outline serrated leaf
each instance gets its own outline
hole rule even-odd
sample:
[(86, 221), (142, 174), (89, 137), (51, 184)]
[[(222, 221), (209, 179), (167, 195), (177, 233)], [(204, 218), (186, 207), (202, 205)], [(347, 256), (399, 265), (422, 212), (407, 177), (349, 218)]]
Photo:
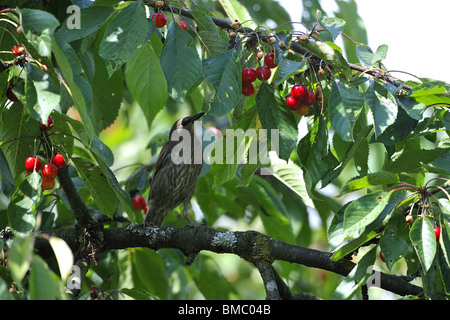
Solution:
[(20, 286), (24, 277), (28, 271), (31, 262), (34, 245), (34, 236), (28, 236), (23, 238), (19, 237), (14, 238), (10, 247), (7, 258), (8, 258), (8, 268), (11, 274), (12, 278), (16, 283), (18, 287)]
[(361, 177), (357, 177), (348, 181), (342, 188), (338, 196), (341, 196), (348, 193), (363, 189), (381, 185), (385, 185), (394, 183), (398, 183), (400, 182), (398, 174), (390, 172), (384, 171), (374, 173), (365, 175)]
[[(267, 83), (263, 82), (256, 96), (256, 104), (260, 121), (263, 128), (267, 130), (268, 138), (272, 147), (274, 143), (278, 143), (279, 149), (279, 158), (284, 160), (288, 159), (297, 142), (298, 129), (291, 111), (287, 106), (285, 102)], [(274, 136), (272, 140), (272, 129), (277, 130), (279, 136)]]
[(246, 22), (245, 26), (251, 28), (256, 28), (257, 26), (253, 19), (250, 15), (246, 7), (236, 0), (219, 0), (219, 2), (222, 6), (226, 13), (229, 19), (234, 22), (236, 20), (237, 20), (241, 23)]
[(341, 259), (347, 255), (351, 253), (360, 247), (360, 246), (378, 236), (378, 232), (372, 231), (368, 233), (364, 233), (359, 237), (350, 241), (337, 249), (334, 252), (330, 259), (330, 260), (335, 261)]
[(21, 20), (21, 24), (24, 34), (26, 37), (41, 56), (50, 57), (52, 48), (52, 40), (55, 29), (60, 25), (59, 21), (51, 14), (45, 11), (33, 9), (20, 9)]
[(101, 57), (105, 59), (108, 72), (110, 76), (125, 63), (129, 61), (140, 45), (145, 42), (147, 31), (147, 24), (146, 11), (142, 0), (133, 2), (123, 9), (117, 15), (108, 26), (100, 46), (99, 53)]
[(385, 88), (380, 85), (374, 80), (370, 80), (368, 88), (364, 95), (364, 99), (368, 105), (373, 115), (375, 132), (376, 136), (380, 136), (384, 131), (388, 127), (394, 123), (396, 119), (398, 110), (397, 111), (397, 106), (394, 102), (394, 97)]
[(410, 230), (410, 239), (412, 243), (425, 273), (429, 270), (433, 262), (436, 252), (437, 247), (436, 244), (436, 240), (433, 226), (429, 218), (425, 216), (419, 216), (413, 224)]
[(82, 28), (74, 27), (73, 22), (74, 24), (73, 17), (69, 16), (62, 24), (60, 28), (56, 32), (57, 36), (61, 38), (65, 42), (69, 43), (76, 40), (82, 39), (86, 37), (100, 28), (114, 11), (112, 7), (103, 6), (101, 7), (92, 7), (84, 9), (79, 11), (79, 21), (82, 22)]
[(114, 73), (109, 77), (104, 60), (97, 55), (94, 55), (95, 69), (95, 73), (91, 83), (93, 95), (93, 100), (91, 112), (92, 123), (97, 134), (111, 125), (117, 118), (122, 101), (124, 92), (123, 75), (120, 71)]
[(395, 214), (388, 222), (385, 228), (384, 233), (379, 242), (381, 251), (385, 259), (386, 266), (391, 270), (392, 267), (397, 261), (411, 253), (413, 250), (411, 244), (409, 240), (409, 228), (407, 224), (403, 215), (399, 214)]
[(301, 168), (293, 162), (289, 161), (288, 163), (276, 163), (271, 165), (270, 172), (271, 174), (285, 185), (301, 198), (305, 205), (309, 206), (314, 208), (314, 204), (308, 193), (305, 181), (303, 172)]
[(3, 152), (4, 151), (0, 149), (0, 192), (7, 196), (9, 196), (13, 191), (16, 185), (6, 158)]
[(241, 98), (241, 88), (240, 69), (235, 56), (234, 50), (229, 50), (211, 59), (209, 63), (205, 68), (204, 72), (207, 80), (213, 87), (215, 90), (215, 94), (212, 103), (210, 113), (217, 116), (222, 116), (230, 112), (239, 102)]
[(31, 300), (54, 300), (58, 298), (59, 292), (59, 279), (54, 273), (48, 266), (46, 262), (38, 255), (33, 255), (30, 271), (29, 284), (29, 294)]
[(344, 29), (346, 23), (345, 20), (340, 19), (335, 17), (328, 17), (321, 19), (319, 22), (323, 28), (324, 27), (332, 36), (334, 40), (335, 39), (341, 34)]
[(331, 46), (332, 45), (325, 42), (311, 38), (307, 39), (309, 40), (301, 41), (298, 44), (309, 51), (314, 55), (323, 60), (338, 71), (346, 74), (350, 72), (350, 70), (347, 61), (343, 57), (340, 51), (335, 49)]
[(227, 47), (227, 42), (222, 38), (221, 38), (217, 27), (211, 17), (207, 13), (197, 10), (191, 10), (190, 12), (194, 18), (194, 20), (197, 24), (198, 32), (206, 51), (213, 57), (226, 51)]
[(85, 185), (94, 199), (96, 204), (101, 212), (111, 218), (116, 209), (118, 200), (115, 196), (113, 191), (107, 179), (98, 166), (91, 162), (82, 158), (74, 157), (71, 159), (83, 179)]
[(378, 47), (375, 53), (373, 53), (372, 49), (368, 46), (364, 44), (361, 44), (356, 47), (356, 54), (361, 63), (368, 67), (374, 66), (375, 65), (379, 62), (385, 59), (387, 54), (388, 46), (383, 44)]
[(276, 77), (276, 84), (279, 85), (289, 78), (298, 73), (305, 71), (308, 67), (307, 60), (302, 60), (300, 61), (294, 60), (296, 57), (289, 54), (284, 58), (282, 59), (278, 65)]
[(40, 177), (38, 173), (34, 172), (27, 177), (18, 187), (11, 196), (11, 202), (9, 203), (7, 212), (9, 225), (16, 236), (25, 236), (31, 233), (34, 229), (36, 222), (36, 209), (42, 199), (42, 191), (40, 187)]
[(168, 32), (163, 47), (160, 58), (161, 66), (167, 82), (169, 96), (179, 102), (183, 102), (188, 91), (194, 86), (201, 74), (202, 67), (202, 63), (196, 50), (194, 44), (192, 37), (176, 23), (171, 22), (169, 25)]
[(80, 115), (86, 130), (93, 134), (93, 129), (89, 124), (90, 111), (92, 102), (92, 93), (90, 85), (83, 75), (84, 75), (84, 71), (81, 66), (81, 63), (73, 48), (68, 44), (61, 41), (55, 40), (52, 45), (52, 50), (63, 78), (65, 80), (66, 88), (72, 99), (76, 108)]
[(373, 266), (376, 258), (376, 246), (367, 252), (344, 279), (338, 286), (333, 294), (333, 300), (339, 299), (340, 300), (347, 299), (347, 300), (351, 299), (358, 289), (368, 281), (372, 275), (370, 272), (373, 270)]
[(353, 141), (353, 127), (363, 107), (363, 98), (359, 90), (341, 81), (336, 79), (332, 84), (328, 109), (331, 124), (334, 129), (344, 141)]
[(140, 47), (127, 64), (126, 69), (125, 76), (128, 88), (135, 99), (136, 99), (146, 118), (148, 127), (150, 128), (154, 118), (155, 118), (159, 111), (163, 108), (168, 97), (166, 80), (163, 73), (157, 54), (148, 41)]
[(363, 228), (367, 226), (375, 220), (384, 209), (388, 203), (390, 196), (392, 192), (379, 191), (379, 192), (370, 193), (355, 200), (345, 209), (343, 225), (345, 233), (349, 233)]
[(37, 153), (33, 149), (33, 145), (28, 139), (24, 139), (25, 137), (36, 136), (39, 134), (39, 127), (36, 121), (30, 119), (26, 115), (26, 110), (21, 104), (15, 104), (8, 109), (2, 112), (2, 125), (0, 128), (0, 139), (1, 147), (8, 162), (13, 178), (16, 177), (25, 171), (24, 162), (27, 156)]

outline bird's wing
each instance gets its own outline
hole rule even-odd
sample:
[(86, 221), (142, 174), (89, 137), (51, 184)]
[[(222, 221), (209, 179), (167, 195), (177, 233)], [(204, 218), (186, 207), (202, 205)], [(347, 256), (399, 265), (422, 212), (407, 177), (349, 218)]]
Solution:
[(150, 186), (151, 185), (153, 181), (163, 165), (169, 161), (171, 161), (171, 153), (169, 152), (170, 148), (168, 143), (166, 143), (161, 150), (157, 160), (152, 178), (150, 182)]

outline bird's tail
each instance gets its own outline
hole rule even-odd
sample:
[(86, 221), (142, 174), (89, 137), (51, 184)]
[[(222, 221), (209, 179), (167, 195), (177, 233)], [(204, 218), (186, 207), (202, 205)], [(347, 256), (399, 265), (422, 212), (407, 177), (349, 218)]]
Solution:
[(148, 210), (144, 219), (144, 227), (148, 225), (152, 226), (157, 227), (161, 226), (165, 218), (165, 212), (161, 210), (152, 210), (151, 206), (149, 206)]

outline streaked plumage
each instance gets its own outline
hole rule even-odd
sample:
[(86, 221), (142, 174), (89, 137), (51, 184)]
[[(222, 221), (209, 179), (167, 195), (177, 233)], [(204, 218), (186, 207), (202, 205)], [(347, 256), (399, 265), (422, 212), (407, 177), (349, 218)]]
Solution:
[[(194, 122), (204, 115), (204, 112), (193, 116), (188, 116), (180, 119), (175, 122), (172, 127), (169, 136), (169, 140), (163, 147), (159, 155), (151, 182), (148, 200), (148, 210), (144, 222), (144, 228), (147, 223), (156, 226), (160, 226), (168, 214), (183, 202), (183, 214), (193, 227), (195, 225), (188, 215), (188, 205), (194, 193), (198, 176), (201, 173), (203, 162), (201, 143), (194, 134)], [(184, 129), (189, 131), (191, 139), (191, 163), (186, 163), (174, 164), (172, 157), (172, 149), (181, 142), (177, 140), (171, 141), (172, 134), (178, 129)], [(194, 163), (194, 159), (200, 159), (201, 163)]]

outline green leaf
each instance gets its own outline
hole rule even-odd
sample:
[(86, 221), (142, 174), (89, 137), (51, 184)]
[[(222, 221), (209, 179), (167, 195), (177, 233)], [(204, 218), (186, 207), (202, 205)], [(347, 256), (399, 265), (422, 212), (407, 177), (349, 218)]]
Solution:
[(49, 77), (47, 73), (43, 71), (37, 66), (31, 64), (26, 68), (27, 76), (25, 83), (26, 106), (36, 120), (42, 122), (46, 121), (48, 117), (54, 109), (59, 109), (60, 99), (60, 90), (59, 86), (55, 84), (51, 77)]
[(422, 169), (422, 163), (429, 163), (435, 161), (440, 155), (444, 153), (445, 149), (435, 148), (437, 149), (423, 150), (406, 150), (398, 157), (394, 161), (387, 164), (385, 170), (397, 173), (406, 172), (416, 172)]
[(305, 205), (309, 206), (314, 208), (314, 204), (311, 198), (308, 193), (303, 171), (298, 165), (293, 162), (289, 161), (288, 163), (273, 163), (269, 169), (271, 174), (272, 175), (284, 184), (296, 194), (301, 198)]
[[(297, 142), (298, 129), (291, 111), (287, 106), (285, 102), (267, 83), (263, 82), (256, 96), (256, 104), (260, 121), (263, 128), (267, 130), (268, 139), (273, 147), (274, 143), (278, 143), (279, 149), (279, 158), (286, 160), (288, 159)], [(272, 136), (272, 130), (276, 130), (277, 136)]]
[(8, 221), (12, 231), (17, 236), (25, 236), (31, 233), (34, 229), (36, 222), (36, 211), (38, 206), (42, 199), (42, 191), (40, 187), (41, 181), (40, 175), (36, 172), (32, 172), (19, 186), (11, 196), (11, 201), (8, 206)]
[(346, 83), (336, 79), (332, 84), (328, 109), (331, 126), (344, 141), (353, 141), (353, 128), (357, 118), (363, 107), (363, 100), (362, 95), (359, 90), (351, 86)]
[(219, 2), (222, 6), (226, 14), (231, 22), (237, 20), (241, 23), (246, 22), (245, 27), (253, 28), (253, 29), (257, 27), (256, 23), (254, 22), (247, 9), (243, 4), (236, 0), (219, 0)]
[(204, 71), (207, 81), (213, 86), (215, 93), (210, 110), (210, 113), (217, 116), (222, 116), (230, 112), (238, 104), (241, 99), (241, 73), (240, 68), (236, 60), (235, 50), (229, 50), (211, 59), (206, 67)]
[(390, 196), (392, 192), (379, 191), (379, 192), (370, 193), (355, 200), (345, 209), (344, 215), (344, 219), (343, 223), (344, 229), (347, 233), (361, 229), (365, 227), (374, 221), (384, 209), (388, 203)]
[(33, 255), (33, 259), (31, 265), (30, 271), (29, 286), (29, 294), (31, 300), (55, 300), (59, 295), (59, 280), (52, 270), (51, 271), (47, 264), (41, 257), (37, 255)]
[(197, 10), (191, 10), (190, 12), (194, 18), (197, 25), (199, 37), (200, 37), (205, 48), (209, 54), (213, 57), (222, 53), (226, 51), (227, 47), (227, 43), (220, 35), (217, 27), (211, 17), (207, 13)]
[(340, 19), (335, 17), (328, 17), (324, 18), (319, 21), (320, 25), (324, 28), (332, 35), (333, 39), (335, 39), (341, 34), (344, 29), (346, 23), (345, 20)]
[(412, 243), (425, 273), (429, 270), (433, 262), (436, 252), (437, 247), (436, 244), (436, 240), (433, 226), (429, 218), (425, 216), (420, 216), (422, 217), (418, 217), (411, 227), (409, 236)]
[(379, 242), (381, 251), (386, 261), (386, 265), (390, 271), (395, 262), (411, 253), (413, 251), (409, 237), (409, 228), (407, 224), (403, 215), (399, 214), (395, 214), (388, 222), (385, 228), (384, 233)]
[(361, 63), (368, 67), (374, 66), (375, 65), (379, 62), (385, 59), (387, 54), (388, 46), (383, 44), (378, 47), (375, 53), (374, 54), (370, 47), (364, 44), (363, 44), (356, 46), (356, 54), (359, 59)]
[(373, 267), (376, 257), (376, 247), (374, 247), (366, 253), (339, 285), (333, 295), (332, 299), (336, 300), (337, 299), (341, 300), (345, 299), (347, 300), (351, 299), (359, 288), (366, 283), (371, 278), (372, 274), (370, 273), (373, 269)]
[(362, 245), (373, 239), (379, 235), (380, 234), (374, 231), (372, 231), (368, 233), (364, 233), (359, 237), (350, 241), (337, 249), (333, 254), (329, 260), (336, 261), (343, 258), (357, 249)]
[(72, 161), (76, 167), (95, 202), (101, 212), (111, 218), (116, 209), (118, 200), (113, 191), (107, 179), (99, 167), (85, 159), (76, 157), (72, 157)]
[(31, 262), (34, 245), (34, 236), (28, 236), (23, 238), (19, 237), (14, 238), (10, 247), (7, 258), (8, 258), (8, 268), (11, 274), (12, 278), (16, 283), (17, 287), (20, 287), (23, 279), (28, 271)]
[(377, 186), (390, 184), (395, 183), (400, 183), (399, 175), (391, 172), (384, 171), (380, 171), (375, 173), (369, 174), (359, 177), (354, 178), (348, 181), (341, 189), (339, 196), (341, 196), (348, 193), (367, 188), (371, 188)]
[(148, 127), (150, 128), (153, 121), (157, 114), (164, 106), (168, 97), (166, 80), (160, 65), (159, 58), (157, 54), (148, 41), (140, 47), (127, 64), (126, 69), (125, 76), (128, 88), (135, 99), (136, 99), (146, 118)]
[(151, 294), (156, 296), (161, 299), (167, 299), (169, 287), (168, 279), (164, 269), (164, 262), (158, 253), (148, 248), (134, 248), (132, 249), (127, 249), (130, 251), (132, 272), (133, 282), (136, 287), (143, 289)]
[(15, 182), (11, 172), (10, 169), (9, 165), (5, 156), (2, 149), (0, 149), (0, 192), (7, 196), (8, 196), (12, 193), (15, 188)]
[(54, 236), (50, 236), (49, 242), (54, 252), (56, 259), (57, 260), (62, 281), (65, 281), (71, 274), (74, 261), (73, 255), (71, 250), (67, 243), (62, 239)]
[(2, 124), (0, 128), (0, 144), (9, 166), (13, 178), (18, 176), (25, 171), (24, 163), (27, 156), (37, 154), (30, 140), (25, 138), (39, 135), (39, 126), (37, 122), (29, 119), (25, 108), (19, 104), (14, 104), (9, 109), (2, 111)]
[(303, 60), (299, 61), (295, 60), (297, 57), (288, 53), (286, 57), (282, 59), (277, 68), (276, 80), (276, 84), (279, 85), (289, 78), (293, 76), (298, 73), (305, 71), (308, 67), (307, 60)]
[(100, 46), (99, 53), (101, 57), (105, 59), (108, 72), (110, 76), (125, 63), (129, 61), (140, 45), (145, 42), (147, 31), (147, 23), (145, 7), (142, 0), (133, 2), (123, 9), (119, 13), (111, 22), (108, 26)]
[(81, 66), (81, 63), (76, 53), (70, 45), (61, 41), (54, 41), (52, 45), (52, 50), (63, 78), (65, 82), (66, 88), (72, 99), (76, 108), (80, 115), (86, 130), (93, 134), (93, 128), (90, 127), (88, 123), (92, 101), (92, 93), (90, 85), (84, 76), (84, 71)]
[(370, 108), (373, 115), (375, 131), (376, 136), (380, 136), (388, 126), (392, 125), (395, 121), (397, 116), (398, 109), (396, 103), (394, 103), (394, 98), (390, 92), (379, 84), (374, 80), (370, 80), (368, 88), (364, 95), (364, 99)]
[[(217, 262), (212, 258), (206, 255), (199, 255), (195, 260), (192, 266), (188, 267), (188, 271), (195, 283), (197, 287), (205, 298), (209, 300), (226, 300), (236, 294), (234, 287), (224, 276)], [(220, 287), (220, 291), (216, 289)]]
[(227, 129), (226, 134), (218, 139), (213, 146), (210, 159), (211, 169), (214, 174), (214, 183), (219, 185), (234, 178), (241, 161), (247, 154), (250, 143), (256, 143), (253, 140), (255, 131), (251, 130), (256, 127), (256, 108), (254, 107), (246, 111), (239, 120), (234, 123), (231, 129)]
[(33, 9), (20, 9), (21, 19), (21, 24), (24, 34), (26, 37), (41, 56), (50, 57), (52, 48), (52, 37), (56, 28), (60, 25), (59, 21), (51, 14), (45, 11)]
[(183, 102), (187, 93), (194, 85), (200, 77), (202, 68), (202, 63), (194, 44), (192, 37), (177, 24), (172, 21), (169, 25), (167, 34), (160, 57), (161, 66), (167, 82), (169, 95), (176, 101)]
[(351, 73), (347, 61), (345, 60), (340, 52), (331, 46), (331, 43), (329, 44), (313, 38), (309, 38), (308, 40), (300, 41), (298, 44), (309, 51), (314, 55), (326, 62), (338, 71), (347, 74)]
[(71, 23), (71, 15), (66, 19), (61, 26), (56, 32), (57, 36), (65, 42), (69, 43), (76, 40), (83, 39), (97, 30), (102, 27), (105, 22), (114, 11), (111, 7), (104, 6), (102, 7), (90, 7), (79, 11), (80, 16), (79, 17), (80, 22), (82, 22), (82, 28), (73, 27)]

